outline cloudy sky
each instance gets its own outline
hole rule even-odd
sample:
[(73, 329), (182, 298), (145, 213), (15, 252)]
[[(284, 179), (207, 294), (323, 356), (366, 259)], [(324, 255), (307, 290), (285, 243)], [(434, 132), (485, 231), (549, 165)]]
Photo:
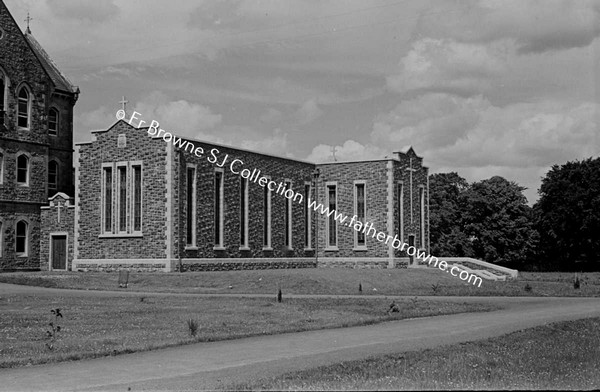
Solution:
[(471, 182), (499, 175), (528, 188), (525, 193), (531, 203), (536, 200), (541, 178), (552, 165), (600, 155), (600, 1), (504, 0), (498, 1), (344, 0), (4, 0), (22, 27), (28, 10), (33, 18), (31, 31), (63, 71), (83, 91), (75, 108), (75, 141), (89, 140), (89, 131), (111, 126), (123, 94), (145, 120), (157, 120), (163, 128), (178, 134), (313, 161), (332, 161), (331, 146), (336, 146), (338, 160), (382, 158), (411, 144), (433, 172), (456, 171)]

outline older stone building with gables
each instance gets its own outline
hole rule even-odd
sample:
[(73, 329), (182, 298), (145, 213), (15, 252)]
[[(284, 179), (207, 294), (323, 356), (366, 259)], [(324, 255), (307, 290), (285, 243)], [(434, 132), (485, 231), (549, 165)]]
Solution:
[(48, 198), (58, 192), (73, 195), (73, 108), (80, 92), (58, 69), (33, 36), (29, 28), (23, 33), (2, 1), (0, 1), (0, 270), (24, 270), (40, 268), (40, 243), (41, 207), (48, 204)]

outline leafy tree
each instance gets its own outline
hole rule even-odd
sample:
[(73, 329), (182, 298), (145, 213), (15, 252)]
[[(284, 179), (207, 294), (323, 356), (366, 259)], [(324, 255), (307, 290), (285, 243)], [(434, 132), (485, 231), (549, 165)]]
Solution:
[(463, 232), (461, 228), (462, 215), (461, 208), (459, 204), (459, 195), (467, 189), (469, 185), (467, 181), (455, 172), (449, 173), (438, 173), (430, 176), (429, 192), (430, 196), (429, 204), (430, 208), (430, 227), (431, 253), (435, 255), (448, 256), (472, 256), (472, 251), (468, 237)]
[(561, 166), (555, 164), (542, 180), (539, 192), (540, 198), (534, 207), (536, 211), (538, 229), (541, 236), (540, 240), (541, 254), (551, 268), (563, 270), (600, 270), (600, 158), (594, 159), (590, 158), (582, 161), (568, 162)]
[(474, 183), (460, 195), (459, 202), (462, 213), (462, 230), (470, 240), (474, 257), (490, 262), (513, 267), (522, 267), (534, 259), (539, 237), (534, 225), (534, 216), (532, 208), (527, 205), (527, 200), (523, 193), (524, 188), (499, 176), (495, 176), (489, 179)]

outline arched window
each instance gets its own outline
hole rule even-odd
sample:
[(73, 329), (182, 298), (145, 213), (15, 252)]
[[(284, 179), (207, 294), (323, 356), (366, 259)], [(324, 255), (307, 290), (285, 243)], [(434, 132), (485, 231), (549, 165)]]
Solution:
[(17, 119), (17, 123), (18, 127), (23, 128), (29, 128), (30, 124), (30, 94), (28, 90), (25, 86), (21, 86), (18, 92)]
[(0, 66), (0, 124), (6, 124), (7, 115), (8, 107), (8, 92), (10, 81), (7, 75)]
[(48, 188), (51, 189), (57, 189), (58, 179), (58, 163), (55, 161), (50, 161), (48, 165)]
[[(5, 92), (6, 84), (5, 77), (2, 71), (0, 69), (0, 115), (3, 115), (5, 110)], [(2, 117), (1, 119), (0, 117), (0, 121), (3, 121), (4, 117)]]
[(15, 249), (18, 256), (27, 256), (28, 246), (28, 226), (27, 222), (23, 221), (18, 221), (16, 227), (16, 247)]
[(58, 135), (59, 123), (59, 114), (58, 110), (52, 108), (49, 110), (48, 123), (48, 131), (49, 135), (53, 136), (57, 136)]
[(2, 257), (3, 251), (3, 232), (4, 226), (3, 228), (3, 223), (4, 222), (0, 221), (0, 257)]
[(22, 154), (17, 156), (17, 183), (21, 185), (29, 185), (29, 158), (24, 154)]
[(4, 176), (4, 155), (3, 151), (0, 150), (0, 184), (3, 184)]

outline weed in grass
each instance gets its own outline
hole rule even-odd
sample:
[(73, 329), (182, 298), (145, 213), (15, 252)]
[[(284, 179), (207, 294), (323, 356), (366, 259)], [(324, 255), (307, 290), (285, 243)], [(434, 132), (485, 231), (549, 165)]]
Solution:
[(399, 313), (400, 311), (400, 309), (398, 305), (394, 302), (392, 302), (388, 310), (388, 314), (395, 313)]
[(277, 300), (279, 304), (280, 303), (282, 302), (282, 293), (281, 288), (279, 288), (277, 296)]
[(436, 284), (432, 284), (431, 287), (434, 294), (436, 294), (439, 288), (440, 287), (438, 283), (434, 283)]
[(580, 281), (578, 276), (576, 276), (573, 286), (574, 286), (574, 289), (580, 289)]
[(524, 289), (526, 292), (530, 292), (532, 291), (532, 287), (528, 284), (530, 283), (526, 283), (525, 287), (524, 285)]
[(144, 302), (145, 298), (143, 295), (141, 298), (140, 296), (140, 302)]
[(49, 341), (45, 344), (49, 350), (53, 350), (55, 341), (56, 341), (58, 334), (61, 330), (61, 326), (58, 323), (58, 318), (64, 318), (59, 308), (55, 309), (52, 309), (51, 312), (53, 316), (53, 320), (49, 322), (50, 329), (46, 331)]
[(187, 320), (188, 331), (189, 331), (190, 336), (195, 337), (197, 336), (198, 328), (198, 321), (194, 319), (191, 318)]
[(360, 281), (359, 284), (358, 289), (359, 293), (362, 293), (363, 289), (362, 288), (362, 284)]

